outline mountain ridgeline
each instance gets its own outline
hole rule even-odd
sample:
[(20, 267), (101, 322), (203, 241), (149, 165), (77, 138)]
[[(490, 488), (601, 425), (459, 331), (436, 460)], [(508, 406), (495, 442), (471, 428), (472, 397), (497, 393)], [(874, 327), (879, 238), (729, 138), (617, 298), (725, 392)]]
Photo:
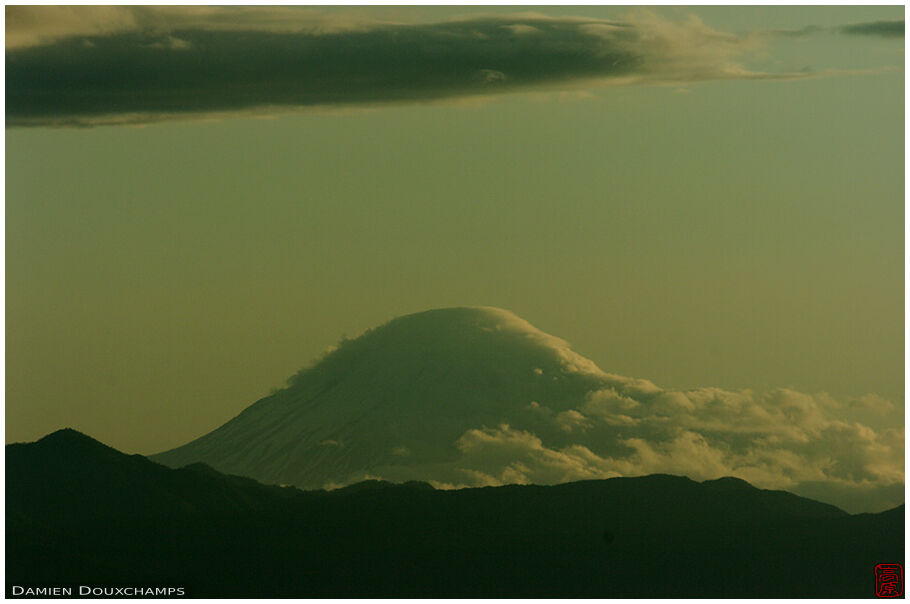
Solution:
[(62, 430), (33, 443), (7, 445), (6, 558), (7, 596), (14, 586), (81, 585), (182, 587), (189, 597), (871, 597), (874, 592), (873, 568), (878, 562), (903, 562), (904, 506), (878, 514), (850, 515), (834, 507), (779, 491), (760, 490), (735, 477), (699, 482), (667, 475), (587, 481), (550, 486), (522, 485), (439, 491), (424, 483), (393, 484), (374, 480), (331, 491), (303, 491), (290, 487), (265, 486), (251, 479), (225, 475), (201, 464), (173, 470), (136, 455), (125, 455), (73, 430)]

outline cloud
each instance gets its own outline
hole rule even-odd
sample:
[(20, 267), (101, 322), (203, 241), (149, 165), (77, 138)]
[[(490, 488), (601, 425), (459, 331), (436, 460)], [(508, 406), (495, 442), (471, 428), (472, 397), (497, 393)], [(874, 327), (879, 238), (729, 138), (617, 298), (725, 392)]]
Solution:
[(904, 20), (879, 21), (860, 23), (843, 26), (837, 29), (841, 33), (855, 35), (877, 36), (887, 38), (904, 38), (905, 27)]
[[(759, 487), (801, 492), (849, 507), (862, 500), (865, 507), (877, 505), (883, 508), (893, 503), (895, 489), (904, 482), (904, 434), (902, 426), (876, 430), (860, 422), (839, 420), (839, 410), (847, 407), (878, 415), (893, 410), (893, 404), (872, 394), (844, 405), (824, 393), (811, 395), (783, 388), (764, 393), (705, 388), (682, 391), (662, 390), (652, 384), (644, 389), (638, 381), (611, 375), (613, 383), (638, 385), (624, 391), (614, 385), (589, 392), (576, 408), (556, 412), (533, 404), (534, 418), (524, 426), (519, 421), (467, 430), (455, 444), (462, 455), (457, 465), (466, 485), (494, 485), (510, 483), (554, 483), (572, 480), (665, 473), (689, 476), (697, 481), (735, 475)], [(549, 431), (544, 421), (556, 428)]]
[(584, 431), (592, 427), (591, 422), (581, 413), (573, 409), (559, 413), (555, 418), (556, 423), (561, 430), (568, 432)]
[(127, 7), (107, 6), (97, 6), (90, 9), (78, 6), (49, 6), (45, 7), (25, 6), (5, 6), (6, 28), (6, 47), (7, 51), (22, 47), (49, 43), (66, 37), (104, 35), (136, 29), (139, 25), (136, 13)]
[(7, 7), (7, 125), (86, 125), (148, 122), (183, 117), (273, 114), (309, 107), (363, 106), (372, 104), (480, 97), (537, 89), (565, 90), (581, 86), (642, 83), (685, 83), (724, 79), (792, 79), (808, 77), (803, 73), (763, 73), (746, 70), (737, 60), (759, 49), (759, 38), (717, 32), (694, 17), (678, 23), (641, 10), (624, 21), (520, 15), (431, 23), (401, 24), (349, 18), (297, 7), (161, 7)]
[(345, 12), (345, 16), (327, 13), (317, 8), (281, 6), (259, 7), (233, 7), (229, 9), (212, 6), (28, 6), (6, 6), (6, 47), (8, 51), (25, 47), (51, 44), (68, 38), (143, 32), (153, 35), (162, 35), (179, 30), (232, 31), (253, 31), (315, 34), (362, 30), (376, 26), (379, 22), (352, 11)]
[(834, 27), (821, 27), (812, 25), (797, 29), (781, 29), (767, 31), (762, 35), (798, 38), (823, 33), (833, 32), (854, 35), (876, 36), (886, 38), (904, 38), (904, 20), (881, 20), (883, 21), (867, 22)]
[(853, 400), (849, 402), (850, 407), (857, 409), (870, 410), (880, 414), (884, 414), (894, 410), (894, 404), (880, 396), (873, 394), (868, 394)]
[(795, 38), (807, 36), (826, 31), (826, 28), (812, 25), (797, 29), (782, 29), (766, 31), (765, 35), (785, 37), (793, 37)]
[(482, 486), (509, 484), (551, 484), (586, 479), (620, 476), (620, 472), (609, 468), (609, 461), (599, 457), (582, 445), (573, 445), (557, 449), (545, 447), (540, 438), (529, 432), (511, 428), (507, 423), (494, 428), (469, 429), (457, 442), (458, 449), (464, 454), (464, 463), (468, 466), (460, 470), (472, 483)]

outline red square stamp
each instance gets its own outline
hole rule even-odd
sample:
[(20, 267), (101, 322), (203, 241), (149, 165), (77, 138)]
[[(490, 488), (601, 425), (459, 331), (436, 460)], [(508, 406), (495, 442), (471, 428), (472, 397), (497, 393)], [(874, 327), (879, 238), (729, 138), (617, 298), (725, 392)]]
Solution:
[(903, 570), (901, 564), (897, 563), (887, 563), (875, 565), (875, 592), (876, 596), (886, 598), (903, 596), (904, 588)]

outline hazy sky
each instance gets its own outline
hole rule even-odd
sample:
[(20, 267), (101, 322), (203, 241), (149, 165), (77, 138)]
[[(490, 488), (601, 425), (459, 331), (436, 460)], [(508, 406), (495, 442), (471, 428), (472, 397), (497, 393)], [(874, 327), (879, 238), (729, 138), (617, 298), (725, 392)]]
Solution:
[[(874, 393), (894, 403), (899, 412), (863, 421), (903, 423), (904, 385), (904, 40), (891, 21), (903, 19), (903, 7), (663, 8), (630, 16), (624, 7), (533, 7), (536, 16), (492, 18), (528, 9), (501, 7), (423, 7), (267, 10), (90, 12), (76, 7), (46, 15), (7, 12), (6, 251), (6, 442), (30, 440), (68, 425), (127, 452), (152, 453), (176, 446), (213, 429), (274, 388), (334, 343), (400, 315), (438, 307), (480, 304), (507, 308), (544, 331), (561, 337), (607, 372), (645, 378), (665, 388), (792, 389), (844, 401)], [(287, 62), (313, 55), (319, 64), (293, 73)], [(293, 112), (261, 107), (288, 102), (320, 106)], [(287, 34), (296, 19), (320, 33)]]

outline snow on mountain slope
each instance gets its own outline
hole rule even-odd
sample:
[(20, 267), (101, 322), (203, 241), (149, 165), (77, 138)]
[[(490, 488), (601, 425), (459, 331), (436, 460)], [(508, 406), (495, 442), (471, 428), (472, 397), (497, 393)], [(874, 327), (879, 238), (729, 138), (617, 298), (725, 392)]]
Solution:
[(734, 475), (763, 488), (811, 492), (812, 496), (854, 511), (880, 511), (903, 502), (903, 430), (875, 430), (840, 413), (854, 402), (841, 403), (824, 394), (809, 395), (782, 388), (765, 393), (704, 388), (682, 391), (665, 390), (647, 381), (605, 373), (592, 362), (573, 352), (565, 341), (544, 333), (506, 310), (484, 307), (433, 310), (401, 317), (344, 342), (317, 363), (293, 377), (286, 388), (259, 401), (216, 430), (181, 447), (153, 456), (153, 460), (175, 467), (201, 461), (225, 473), (249, 476), (266, 483), (291, 484), (305, 489), (339, 486), (372, 477), (392, 481), (422, 480), (438, 486), (474, 486), (519, 483), (550, 484), (592, 478), (668, 473), (702, 480)]

